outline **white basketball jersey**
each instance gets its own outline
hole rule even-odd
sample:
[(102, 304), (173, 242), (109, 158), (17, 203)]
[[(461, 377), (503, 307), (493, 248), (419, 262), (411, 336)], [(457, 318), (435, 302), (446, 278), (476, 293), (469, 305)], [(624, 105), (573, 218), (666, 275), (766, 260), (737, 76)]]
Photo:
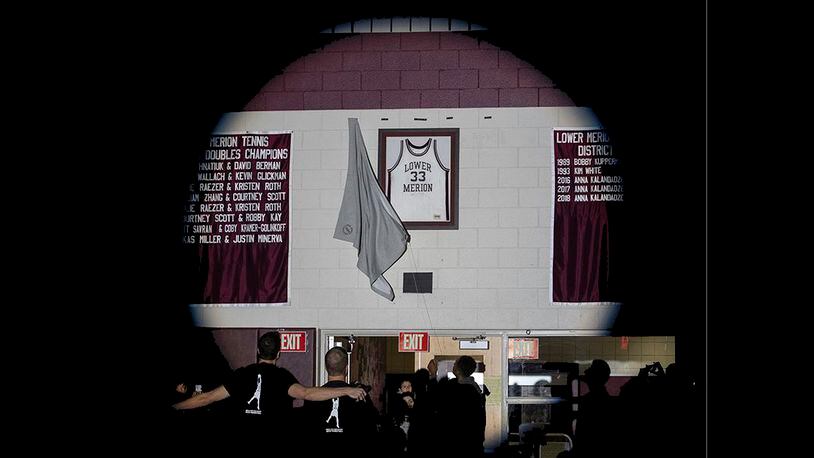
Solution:
[(403, 221), (449, 221), (449, 169), (442, 164), (437, 152), (437, 140), (429, 138), (425, 144), (416, 146), (407, 139), (401, 140), (400, 145), (399, 156), (396, 162), (388, 171), (388, 181), (387, 196)]

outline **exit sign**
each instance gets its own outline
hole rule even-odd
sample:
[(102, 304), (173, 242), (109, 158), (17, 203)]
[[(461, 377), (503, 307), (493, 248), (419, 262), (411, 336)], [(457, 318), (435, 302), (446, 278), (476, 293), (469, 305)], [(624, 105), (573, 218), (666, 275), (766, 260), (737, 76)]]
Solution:
[(539, 338), (510, 338), (508, 342), (508, 347), (509, 359), (539, 359)]
[(280, 331), (281, 341), (281, 352), (306, 352), (307, 331)]
[(429, 332), (399, 332), (399, 352), (425, 352), (429, 351)]

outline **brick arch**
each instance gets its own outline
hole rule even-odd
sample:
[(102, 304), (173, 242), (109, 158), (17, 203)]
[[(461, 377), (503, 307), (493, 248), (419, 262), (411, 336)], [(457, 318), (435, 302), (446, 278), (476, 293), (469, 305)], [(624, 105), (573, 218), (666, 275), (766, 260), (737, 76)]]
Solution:
[(361, 34), (343, 38), (293, 62), (279, 75), (270, 80), (245, 107), (245, 111), (355, 109), (452, 108), (494, 107), (575, 106), (574, 102), (547, 77), (532, 66), (511, 53), (461, 33), (424, 33), (403, 33)]

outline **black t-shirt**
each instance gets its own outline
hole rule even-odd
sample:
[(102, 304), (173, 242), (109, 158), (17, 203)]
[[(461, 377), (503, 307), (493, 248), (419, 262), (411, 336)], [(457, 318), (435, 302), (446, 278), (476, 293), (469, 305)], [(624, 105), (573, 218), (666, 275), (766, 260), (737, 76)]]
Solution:
[(293, 398), (288, 395), (288, 391), (291, 385), (298, 383), (295, 377), (287, 370), (273, 364), (263, 363), (257, 363), (235, 370), (223, 385), (233, 399), (233, 402), (241, 416), (248, 418), (256, 418), (277, 423), (284, 423), (292, 419), (293, 403)]
[[(358, 450), (366, 445), (370, 447), (376, 433), (376, 425), (377, 411), (367, 396), (364, 401), (357, 401), (347, 396), (324, 401), (306, 401), (303, 408), (305, 416), (306, 432), (307, 436), (313, 439), (312, 444), (324, 452), (345, 453), (341, 451)], [(322, 387), (337, 388), (351, 386), (343, 381), (330, 381)]]
[(437, 398), (438, 406), (438, 427), (443, 429), (448, 436), (457, 438), (455, 443), (448, 442), (440, 445), (449, 448), (445, 453), (452, 453), (458, 450), (455, 454), (480, 456), (482, 452), (485, 432), (485, 406), (483, 402), (483, 397), (476, 387), (468, 383), (459, 383), (455, 379), (439, 385)]

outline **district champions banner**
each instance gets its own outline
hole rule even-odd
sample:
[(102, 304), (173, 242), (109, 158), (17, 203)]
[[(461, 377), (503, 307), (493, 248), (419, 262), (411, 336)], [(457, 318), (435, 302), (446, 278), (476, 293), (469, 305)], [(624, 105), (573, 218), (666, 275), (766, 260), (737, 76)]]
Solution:
[(624, 200), (624, 185), (619, 166), (619, 159), (614, 156), (613, 148), (605, 131), (601, 129), (554, 129), (553, 149), (554, 193), (554, 210), (552, 254), (552, 302), (604, 302), (618, 300), (611, 279), (615, 260), (623, 254), (616, 251), (618, 234), (613, 230), (619, 230), (620, 226), (617, 215)]

